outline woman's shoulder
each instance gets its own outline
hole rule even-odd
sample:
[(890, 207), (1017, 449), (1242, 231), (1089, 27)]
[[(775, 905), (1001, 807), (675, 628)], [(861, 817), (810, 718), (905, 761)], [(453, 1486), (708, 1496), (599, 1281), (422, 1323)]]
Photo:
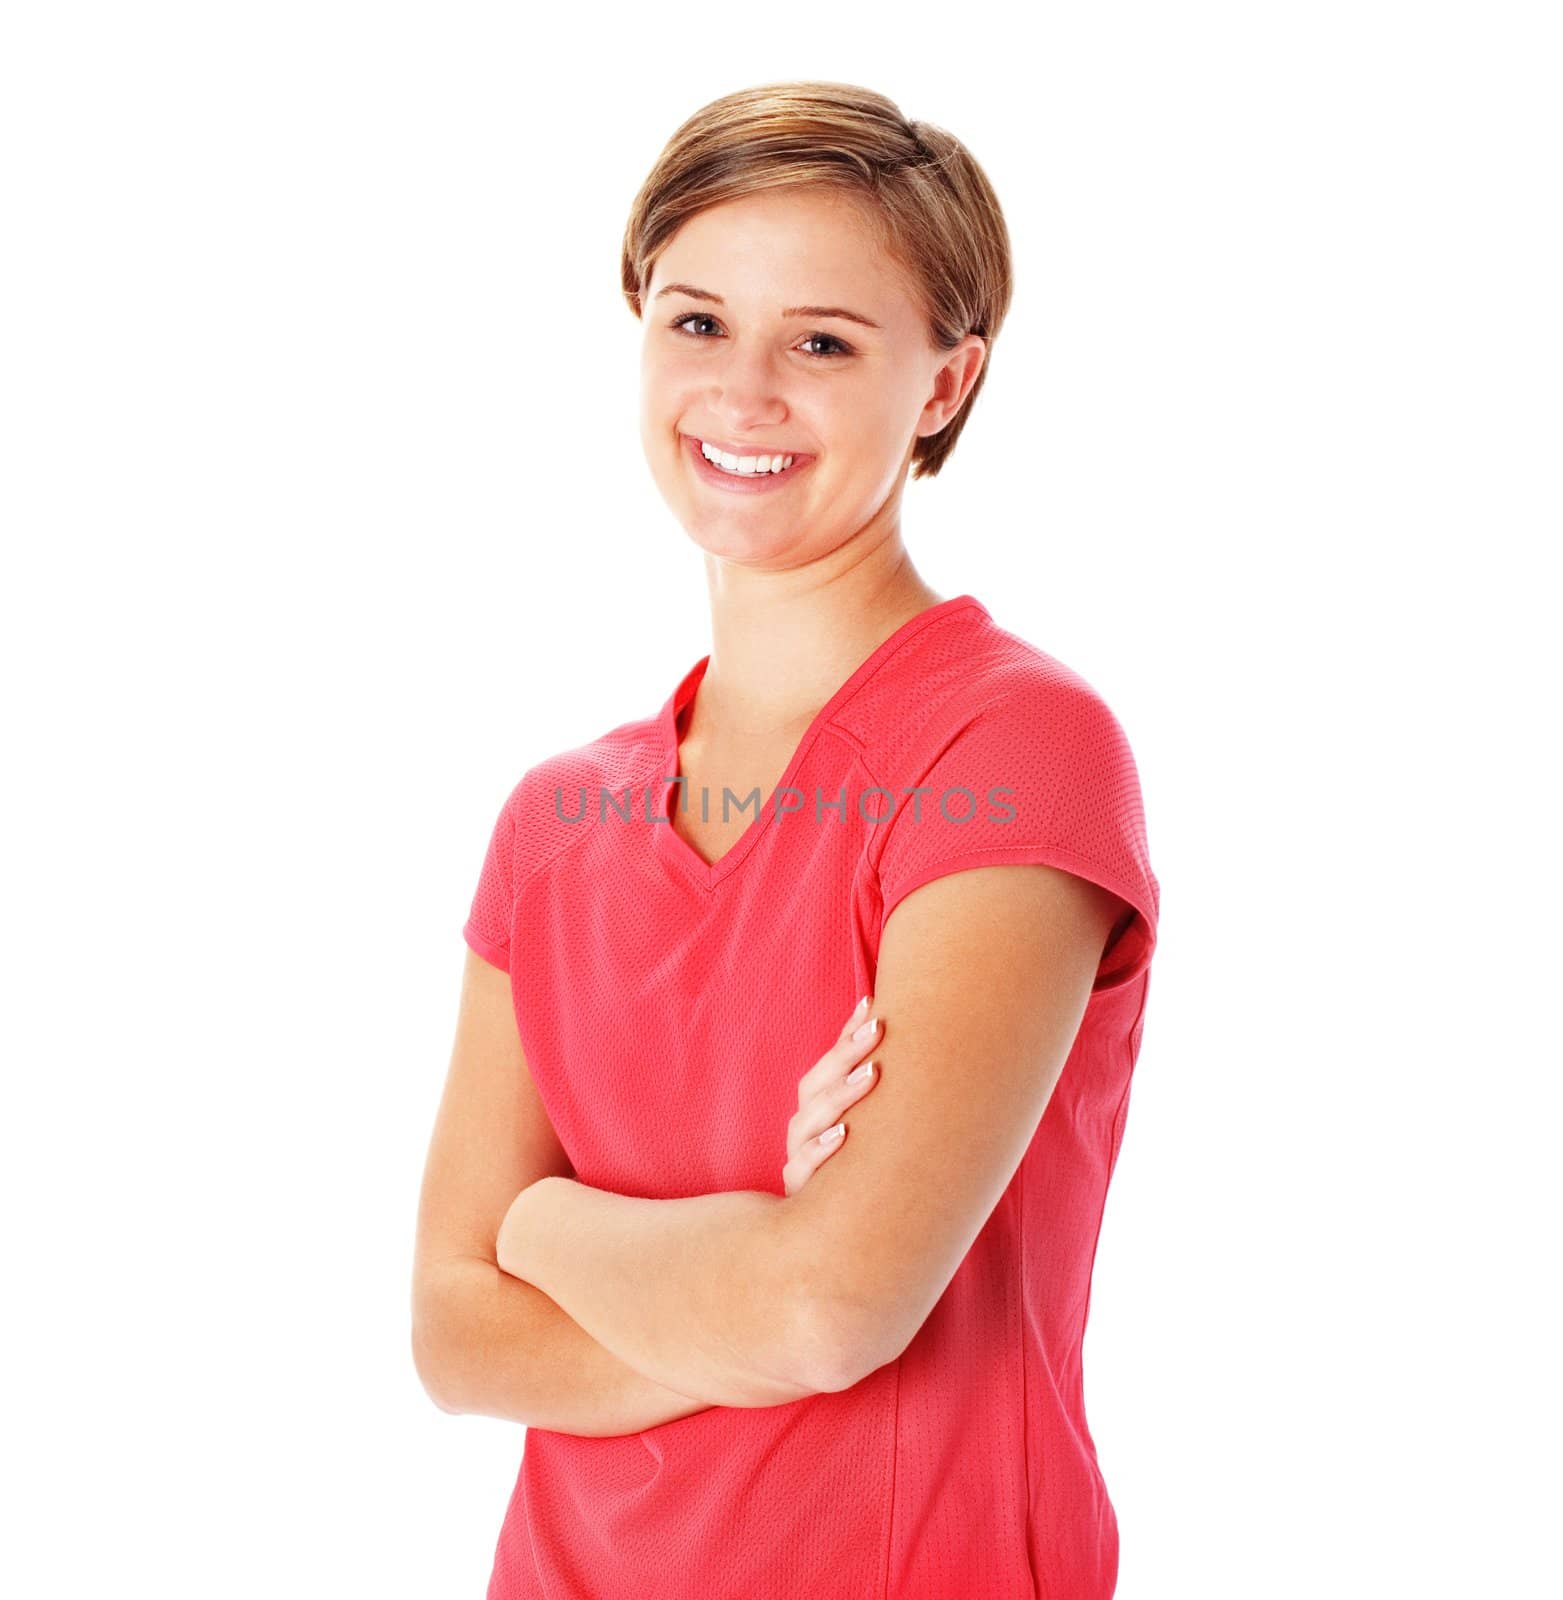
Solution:
[(504, 802), (513, 832), (517, 883), (523, 881), (530, 871), (582, 836), (583, 794), (585, 814), (597, 815), (600, 794), (610, 796), (621, 809), (628, 802), (638, 816), (646, 803), (645, 793), (662, 758), (659, 718), (652, 716), (621, 723), (585, 742), (543, 756), (524, 769)]
[(1081, 672), (1031, 641), (996, 624), (985, 612), (967, 611), (921, 636), (922, 647), (899, 652), (836, 720), (862, 750), (865, 766), (894, 775), (923, 769), (958, 747), (1002, 753), (1042, 744), (1053, 749), (1126, 741), (1121, 725), (1102, 694)]

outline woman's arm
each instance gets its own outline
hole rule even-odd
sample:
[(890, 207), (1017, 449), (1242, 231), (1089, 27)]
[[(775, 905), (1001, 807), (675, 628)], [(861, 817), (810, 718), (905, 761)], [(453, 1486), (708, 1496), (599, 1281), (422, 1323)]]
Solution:
[(496, 1236), (496, 1256), (501, 1269), (542, 1289), (617, 1357), (668, 1386), (714, 1404), (736, 1407), (772, 1407), (822, 1392), (811, 1376), (820, 1367), (807, 1312), (808, 1274), (796, 1259), (795, 1230), (789, 1226), (793, 1198), (760, 1191), (734, 1191), (665, 1199), (621, 1195), (557, 1175), (539, 1180), (517, 1194)]
[[(739, 1192), (666, 1200), (648, 1200), (598, 1191), (562, 1175), (542, 1178), (517, 1195), (500, 1227), (494, 1250), (504, 1277), (541, 1296), (573, 1337), (590, 1318), (589, 1341), (599, 1341), (583, 1378), (580, 1350), (563, 1351), (553, 1394), (577, 1393), (615, 1361), (634, 1377), (621, 1401), (632, 1408), (648, 1399), (659, 1422), (667, 1394), (698, 1396), (674, 1415), (687, 1415), (710, 1404), (764, 1406), (795, 1400), (820, 1391), (791, 1377), (808, 1359), (798, 1337), (786, 1338), (789, 1287), (775, 1268), (773, 1224), (839, 1145), (826, 1134), (844, 1112), (865, 1100), (878, 1078), (868, 1058), (881, 1036), (877, 1017), (868, 1022), (872, 997), (866, 994), (843, 1024), (835, 1042), (799, 1080), (798, 1113), (788, 1121), (782, 1198), (768, 1192)], [(555, 1304), (554, 1295), (569, 1296), (568, 1314)], [(778, 1292), (767, 1293), (767, 1260)], [(713, 1262), (720, 1293), (711, 1292)]]
[(674, 1390), (716, 1405), (757, 1407), (785, 1403), (823, 1391), (813, 1379), (820, 1357), (807, 1311), (809, 1270), (789, 1247), (791, 1209), (806, 1185), (837, 1148), (826, 1132), (879, 1081), (870, 1056), (884, 1032), (867, 993), (842, 1024), (835, 1041), (798, 1081), (798, 1112), (788, 1122), (782, 1197), (767, 1191), (742, 1191), (652, 1200), (597, 1190), (559, 1173), (539, 1180), (517, 1194), (501, 1223), (494, 1251), (501, 1270), (543, 1291), (617, 1358)]
[(494, 1256), (495, 1230), (518, 1190), (548, 1175), (574, 1172), (541, 1103), (517, 1037), (507, 974), (469, 951), (450, 1066), (427, 1158), (418, 1216), (412, 1303), (412, 1347), (415, 1366), (429, 1396), (446, 1411), (479, 1413), (582, 1435), (615, 1435), (639, 1431), (707, 1408), (707, 1403), (661, 1387), (611, 1354), (543, 1292), (500, 1271)]
[(518, 1193), (501, 1226), (495, 1254), (500, 1268), (543, 1289), (609, 1351), (665, 1385), (726, 1406), (763, 1406), (849, 1387), (902, 1352), (945, 1290), (1018, 1168), (1076, 1037), (1111, 930), (1125, 907), (1114, 891), (1051, 865), (1016, 863), (954, 870), (904, 896), (888, 921), (878, 958), (876, 1005), (894, 1012), (896, 1036), (884, 1050), (893, 1088), (873, 1096), (866, 1127), (888, 1129), (829, 1164), (822, 1179), (791, 1195), (746, 1190), (657, 1200), (613, 1193), (555, 1174)]
[(709, 1409), (709, 1405), (658, 1385), (611, 1354), (542, 1291), (503, 1272), (492, 1262), (472, 1258), (441, 1263), (431, 1289), (425, 1337), (439, 1353), (424, 1381), (432, 1397), (444, 1411), (494, 1416), (549, 1430), (585, 1437), (617, 1436), (641, 1431)]

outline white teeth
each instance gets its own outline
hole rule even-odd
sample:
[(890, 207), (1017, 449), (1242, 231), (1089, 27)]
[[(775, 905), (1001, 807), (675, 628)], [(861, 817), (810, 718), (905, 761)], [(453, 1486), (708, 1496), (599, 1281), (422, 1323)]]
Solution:
[(755, 475), (763, 473), (776, 473), (784, 471), (792, 465), (794, 457), (790, 455), (754, 456), (739, 457), (727, 452), (720, 451), (704, 441), (700, 441), (701, 454), (724, 470), (737, 475)]

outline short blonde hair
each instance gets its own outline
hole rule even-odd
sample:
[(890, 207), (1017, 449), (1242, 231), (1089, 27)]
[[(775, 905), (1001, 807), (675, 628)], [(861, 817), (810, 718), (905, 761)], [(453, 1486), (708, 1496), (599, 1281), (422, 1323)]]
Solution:
[(710, 206), (766, 189), (794, 186), (846, 190), (869, 201), (864, 213), (886, 252), (907, 272), (922, 301), (933, 345), (948, 351), (968, 334), (978, 334), (989, 344), (982, 368), (962, 407), (937, 434), (916, 440), (910, 475), (933, 477), (950, 454), (987, 374), (992, 345), (1010, 305), (1012, 266), (1009, 233), (996, 195), (984, 171), (959, 140), (937, 125), (905, 119), (892, 101), (874, 91), (848, 84), (806, 80), (761, 85), (726, 95), (701, 108), (675, 131), (636, 195), (624, 234), (621, 265), (623, 291), (637, 318), (643, 314), (642, 293), (659, 254), (686, 220)]

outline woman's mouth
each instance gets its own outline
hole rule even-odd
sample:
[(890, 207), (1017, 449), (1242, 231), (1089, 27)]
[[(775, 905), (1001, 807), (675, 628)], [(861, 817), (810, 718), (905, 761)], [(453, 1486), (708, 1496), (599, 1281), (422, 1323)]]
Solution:
[[(681, 435), (684, 450), (691, 459), (697, 474), (703, 481), (731, 492), (746, 493), (763, 493), (783, 487), (817, 459), (811, 454), (779, 452), (783, 466), (775, 467), (776, 454), (756, 453), (754, 457), (724, 457), (735, 462), (732, 470), (709, 458), (703, 441), (691, 435)], [(767, 464), (763, 470), (756, 470), (762, 460)]]

